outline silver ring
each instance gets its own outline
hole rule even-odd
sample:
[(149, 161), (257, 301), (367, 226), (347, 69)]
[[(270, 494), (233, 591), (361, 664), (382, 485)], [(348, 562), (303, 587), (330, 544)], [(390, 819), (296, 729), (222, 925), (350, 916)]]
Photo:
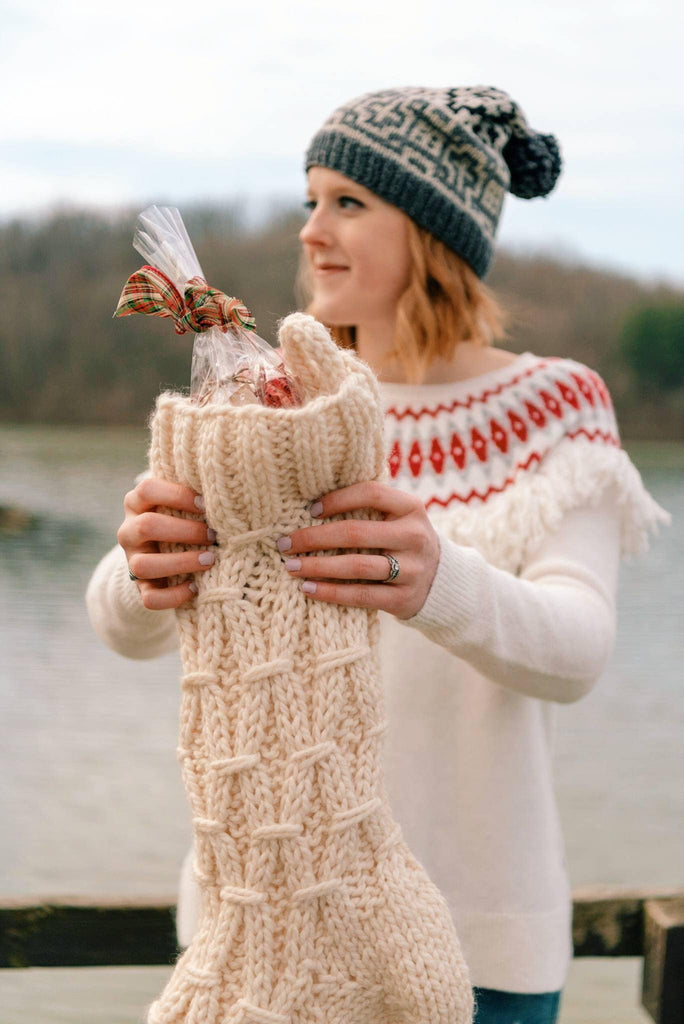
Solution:
[(139, 577), (136, 576), (129, 567), (128, 571), (129, 577), (131, 580), (136, 582), (139, 581)]
[(389, 583), (393, 581), (398, 577), (400, 570), (400, 562), (392, 555), (384, 553), (384, 555), (388, 560), (390, 567), (390, 572), (388, 578), (379, 582), (385, 583)]

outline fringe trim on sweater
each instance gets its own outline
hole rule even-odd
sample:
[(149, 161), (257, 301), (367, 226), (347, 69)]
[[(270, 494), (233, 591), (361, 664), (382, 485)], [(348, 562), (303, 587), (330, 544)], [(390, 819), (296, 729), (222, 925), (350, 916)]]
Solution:
[(549, 534), (555, 531), (566, 513), (582, 506), (596, 506), (608, 487), (614, 487), (621, 512), (621, 555), (631, 556), (648, 551), (650, 531), (657, 534), (661, 525), (670, 525), (671, 515), (660, 507), (645, 488), (640, 474), (624, 450), (578, 438), (563, 438), (534, 471), (522, 472), (515, 484), (483, 504), (454, 507), (433, 512), (430, 519), (454, 542), (475, 548), (493, 565), (517, 574), (528, 558)]

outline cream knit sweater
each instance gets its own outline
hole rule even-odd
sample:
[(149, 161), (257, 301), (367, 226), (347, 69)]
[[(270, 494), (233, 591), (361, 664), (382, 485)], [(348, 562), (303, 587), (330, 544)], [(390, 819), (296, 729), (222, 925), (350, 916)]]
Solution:
[(280, 328), (283, 357), (302, 385), (306, 404), (295, 410), (210, 405), (200, 408), (182, 396), (161, 395), (151, 426), (150, 468), (155, 475), (190, 485), (205, 496), (207, 518), (219, 535), (216, 564), (197, 578), (198, 598), (177, 610), (183, 676), (179, 754), (195, 830), (195, 874), (202, 893), (198, 929), (161, 996), (149, 1009), (148, 1024), (444, 1024), (466, 1024), (473, 1014), (470, 983), (446, 900), (408, 849), (391, 814), (383, 779), (382, 740), (386, 727), (378, 653), (378, 612), (307, 601), (297, 581), (285, 574), (275, 538), (312, 522), (306, 506), (322, 493), (362, 480), (386, 479), (382, 415), (375, 377), (367, 366), (335, 346), (324, 327), (305, 314), (291, 314)]
[[(553, 737), (560, 704), (581, 698), (595, 683), (610, 656), (615, 630), (615, 599), (619, 555), (645, 549), (647, 531), (668, 518), (644, 489), (637, 472), (621, 448), (606, 386), (590, 369), (570, 360), (550, 360), (526, 352), (508, 366), (473, 379), (437, 385), (379, 384), (385, 416), (385, 447), (393, 484), (422, 498), (442, 543), (439, 566), (425, 606), (409, 621), (380, 612), (380, 658), (389, 726), (384, 745), (385, 774), (390, 803), (411, 849), (447, 898), (474, 984), (518, 992), (542, 992), (562, 987), (571, 951), (569, 887), (552, 778)], [(93, 574), (86, 598), (94, 627), (109, 647), (133, 658), (154, 657), (178, 645), (174, 614), (146, 611), (127, 575), (124, 554), (118, 546), (104, 556)], [(185, 861), (179, 895), (178, 939), (187, 945), (197, 925), (197, 889), (190, 854)]]

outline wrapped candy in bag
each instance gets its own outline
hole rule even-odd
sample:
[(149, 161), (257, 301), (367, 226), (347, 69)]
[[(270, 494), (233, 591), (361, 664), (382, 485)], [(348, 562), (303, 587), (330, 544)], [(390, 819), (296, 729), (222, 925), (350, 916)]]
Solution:
[(172, 207), (159, 207), (152, 205), (139, 215), (132, 244), (147, 263), (130, 277), (124, 287), (114, 316), (122, 317), (138, 313), (173, 319), (176, 333), (196, 332), (192, 360), (190, 397), (198, 406), (214, 402), (240, 405), (257, 403), (273, 407), (289, 408), (301, 405), (300, 390), (291, 372), (286, 371), (282, 360), (270, 345), (256, 334), (255, 320), (242, 302), (208, 285), (178, 210)]

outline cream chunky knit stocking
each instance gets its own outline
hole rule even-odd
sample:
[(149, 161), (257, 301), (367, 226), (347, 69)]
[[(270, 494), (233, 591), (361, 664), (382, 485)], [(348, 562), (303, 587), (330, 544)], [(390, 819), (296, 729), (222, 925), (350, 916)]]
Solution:
[[(369, 367), (334, 344), (325, 328), (305, 314), (291, 314), (279, 332), (284, 360), (301, 381), (306, 403), (298, 409), (221, 405), (196, 406), (180, 395), (161, 395), (153, 418), (150, 463), (153, 473), (191, 485), (205, 496), (207, 521), (218, 531), (215, 566), (197, 577), (197, 599), (178, 610), (183, 674), (179, 756), (193, 816), (201, 909), (198, 933), (178, 961), (166, 988), (149, 1010), (148, 1024), (465, 1024), (472, 1016), (471, 988), (446, 901), (408, 849), (388, 805), (382, 770), (383, 694), (378, 662), (378, 612), (310, 601), (284, 569), (275, 541), (281, 534), (315, 524), (306, 507), (322, 494), (359, 481), (386, 478), (383, 425), (376, 380)], [(355, 518), (381, 518), (368, 510)]]

